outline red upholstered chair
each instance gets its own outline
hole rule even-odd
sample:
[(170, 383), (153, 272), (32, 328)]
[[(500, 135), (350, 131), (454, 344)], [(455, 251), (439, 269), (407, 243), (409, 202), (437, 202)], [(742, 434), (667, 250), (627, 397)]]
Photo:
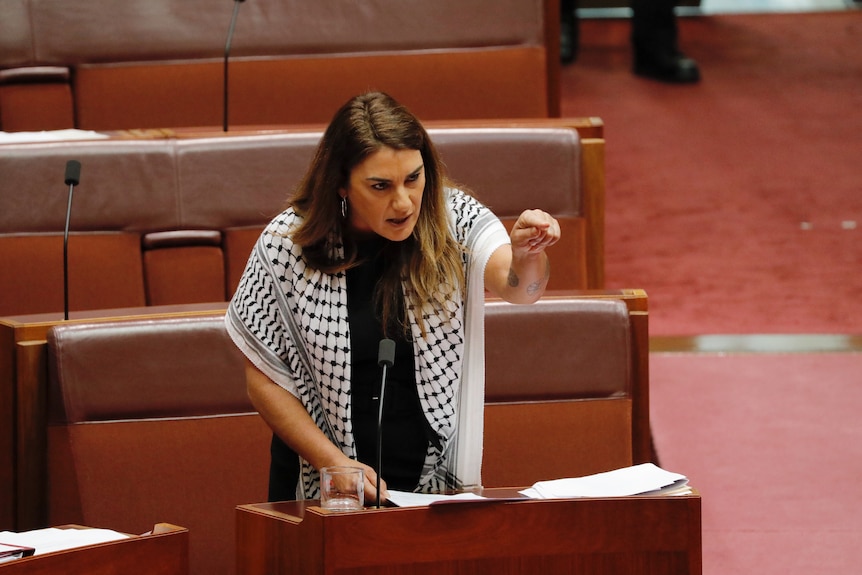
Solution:
[(565, 297), (547, 297), (530, 306), (513, 305), (498, 301), (486, 304), (486, 377), (485, 436), (482, 477), (485, 487), (514, 487), (531, 485), (537, 481), (597, 473), (642, 462), (650, 456), (642, 446), (649, 445), (647, 375), (645, 346), (646, 316), (632, 311), (623, 299), (599, 297)]
[(147, 304), (156, 306), (208, 302), (219, 302), (228, 300), (225, 290), (225, 260), (222, 248), (222, 233), (217, 230), (175, 230), (144, 234), (142, 243), (147, 297)]
[(269, 460), (268, 445), (271, 432), (252, 408), (246, 395), (243, 362), (224, 331), (222, 316), (55, 326), (48, 335), (50, 385), (49, 390), (48, 467), (49, 525), (76, 523), (140, 534), (162, 520), (189, 528), (191, 572), (202, 575), (234, 572), (234, 507), (243, 503), (265, 501)]

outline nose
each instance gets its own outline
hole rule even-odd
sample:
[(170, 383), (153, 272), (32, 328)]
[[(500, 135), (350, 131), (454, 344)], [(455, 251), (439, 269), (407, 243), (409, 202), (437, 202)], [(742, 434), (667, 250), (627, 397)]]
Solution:
[(411, 208), (412, 204), (410, 190), (402, 185), (397, 187), (392, 197), (391, 205), (393, 209), (399, 212), (406, 212)]

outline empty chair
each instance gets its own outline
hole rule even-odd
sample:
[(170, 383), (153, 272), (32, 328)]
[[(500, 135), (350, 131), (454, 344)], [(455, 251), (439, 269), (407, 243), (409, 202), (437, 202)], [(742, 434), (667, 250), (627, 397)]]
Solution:
[(191, 573), (203, 574), (234, 572), (234, 510), (236, 505), (266, 500), (270, 431), (247, 399), (243, 363), (224, 331), (222, 315), (212, 316), (55, 326), (49, 333), (48, 524), (76, 523), (134, 533), (145, 532), (156, 522), (166, 521), (189, 528)]

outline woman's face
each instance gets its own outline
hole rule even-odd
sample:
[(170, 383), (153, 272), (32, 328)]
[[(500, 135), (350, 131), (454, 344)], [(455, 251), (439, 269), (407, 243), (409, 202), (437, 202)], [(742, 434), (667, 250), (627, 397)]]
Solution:
[(341, 189), (341, 196), (347, 198), (348, 208), (347, 216), (350, 229), (360, 233), (375, 233), (392, 241), (402, 241), (410, 237), (418, 220), (425, 184), (424, 164), (419, 150), (396, 150), (384, 147), (370, 155), (352, 169), (347, 189)]

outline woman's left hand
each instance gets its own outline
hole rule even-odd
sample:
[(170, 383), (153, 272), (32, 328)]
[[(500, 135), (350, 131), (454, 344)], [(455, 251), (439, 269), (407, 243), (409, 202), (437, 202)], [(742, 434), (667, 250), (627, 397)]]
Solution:
[(540, 253), (558, 241), (561, 235), (560, 226), (557, 220), (549, 214), (541, 210), (531, 209), (521, 213), (510, 233), (510, 237), (514, 256)]

